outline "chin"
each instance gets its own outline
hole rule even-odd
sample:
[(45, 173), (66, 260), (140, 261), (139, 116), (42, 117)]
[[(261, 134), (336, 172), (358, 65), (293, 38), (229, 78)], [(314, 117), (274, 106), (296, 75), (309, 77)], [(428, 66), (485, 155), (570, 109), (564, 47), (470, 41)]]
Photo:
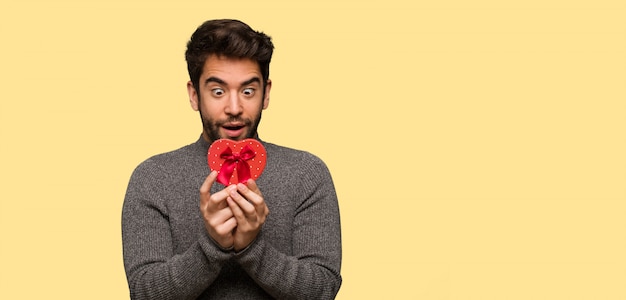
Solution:
[(223, 135), (222, 138), (227, 139), (228, 139), (236, 141), (240, 141), (249, 138), (248, 135), (244, 134), (243, 134), (242, 135), (234, 137), (226, 136), (228, 135)]

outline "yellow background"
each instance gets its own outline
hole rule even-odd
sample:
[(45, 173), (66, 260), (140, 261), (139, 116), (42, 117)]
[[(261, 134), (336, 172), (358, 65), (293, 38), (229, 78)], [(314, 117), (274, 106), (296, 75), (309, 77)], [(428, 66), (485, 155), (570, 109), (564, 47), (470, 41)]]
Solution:
[(194, 142), (201, 132), (198, 115), (189, 108), (185, 85), (188, 79), (183, 55), (187, 39), (199, 24), (209, 18), (238, 18), (273, 36), (276, 48), (270, 75), (274, 82), (270, 106), (259, 129), (263, 140), (310, 151), (326, 161), (333, 174), (340, 199), (344, 244), (343, 285), (337, 299), (626, 299), (626, 16), (626, 3), (617, 0), (541, 1), (419, 1), (397, 0), (347, 1), (57, 1), (6, 1), (0, 3), (0, 299), (128, 299), (121, 249), (120, 214), (127, 181), (135, 166), (149, 156)]

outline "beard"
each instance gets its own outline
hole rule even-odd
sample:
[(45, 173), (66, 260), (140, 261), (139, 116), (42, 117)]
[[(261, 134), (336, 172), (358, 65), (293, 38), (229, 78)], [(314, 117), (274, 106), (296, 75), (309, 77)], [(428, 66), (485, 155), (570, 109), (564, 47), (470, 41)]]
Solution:
[(215, 120), (211, 118), (207, 117), (205, 118), (199, 109), (200, 116), (202, 121), (204, 133), (205, 133), (210, 142), (220, 139), (225, 138), (229, 138), (220, 135), (219, 130), (224, 124), (231, 123), (243, 123), (248, 130), (244, 136), (240, 137), (241, 140), (249, 138), (256, 138), (257, 134), (257, 129), (262, 115), (262, 111), (259, 111), (259, 114), (253, 119), (246, 118), (242, 118), (238, 116), (232, 116), (226, 119), (220, 120)]
[[(261, 119), (263, 108), (263, 102), (261, 102), (261, 107), (259, 108), (259, 112), (254, 119), (242, 118), (239, 116), (231, 116), (223, 120), (215, 120), (209, 117), (204, 117), (201, 109), (198, 109), (203, 127), (203, 131), (210, 143), (223, 138), (229, 138), (220, 135), (219, 130), (224, 124), (231, 123), (243, 123), (248, 130), (244, 136), (240, 137), (240, 140), (251, 138), (257, 138), (257, 129)], [(202, 98), (200, 94), (198, 94), (198, 98), (199, 106), (201, 107)], [(262, 99), (265, 99), (266, 90), (264, 86), (262, 95)]]

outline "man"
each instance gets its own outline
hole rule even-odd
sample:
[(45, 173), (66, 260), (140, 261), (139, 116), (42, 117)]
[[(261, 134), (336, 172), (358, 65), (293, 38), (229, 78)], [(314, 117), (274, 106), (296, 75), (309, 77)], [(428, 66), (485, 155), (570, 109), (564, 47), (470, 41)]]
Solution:
[(221, 138), (240, 140), (248, 138), (258, 139), (257, 130), (262, 111), (268, 107), (272, 83), (268, 76), (273, 47), (270, 37), (237, 20), (213, 20), (200, 25), (187, 44), (186, 57), (190, 79), (187, 86), (191, 107), (199, 112), (203, 127), (202, 135), (196, 142), (174, 151), (152, 157), (140, 164), (132, 174), (125, 198), (122, 215), (123, 258), (132, 299), (333, 299), (340, 288), (341, 240), (338, 203), (333, 183), (327, 167), (320, 159), (308, 153), (261, 141), (267, 152), (267, 166), (259, 179), (226, 187), (216, 182), (217, 172), (211, 172), (207, 164), (207, 151), (212, 142)]

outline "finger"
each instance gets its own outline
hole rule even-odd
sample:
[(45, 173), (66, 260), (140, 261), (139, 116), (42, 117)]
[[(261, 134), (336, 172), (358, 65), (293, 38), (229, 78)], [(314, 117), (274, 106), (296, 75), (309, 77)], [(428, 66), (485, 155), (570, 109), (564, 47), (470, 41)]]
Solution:
[(245, 186), (252, 191), (262, 197), (262, 194), (259, 188), (254, 180), (250, 179), (246, 182)]
[(216, 228), (220, 226), (229, 219), (233, 217), (233, 215), (231, 210), (227, 205), (227, 207), (221, 210), (214, 212), (211, 213), (207, 212), (203, 212), (203, 217), (206, 224), (211, 228)]
[[(205, 206), (201, 207), (205, 210), (212, 212), (222, 209), (228, 206), (224, 199), (229, 196), (228, 187), (221, 190), (210, 195), (206, 200)], [(212, 175), (216, 177), (218, 172), (213, 171), (210, 176)], [(215, 181), (215, 178), (212, 178), (213, 182)]]
[(216, 171), (212, 171), (205, 179), (203, 183), (200, 188), (200, 203), (201, 207), (205, 207), (207, 202), (209, 201), (210, 195), (210, 189), (217, 177), (217, 173)]
[(237, 226), (237, 222), (236, 217), (232, 216), (219, 225), (215, 227), (215, 231), (218, 235), (223, 236), (227, 235), (232, 233), (232, 232)]
[(211, 217), (212, 223), (213, 221), (215, 225), (223, 223), (234, 216), (232, 211), (228, 206), (227, 202), (225, 200), (224, 202), (227, 206), (224, 208), (218, 211), (214, 214)]
[(210, 191), (211, 186), (212, 186), (215, 181), (217, 177), (217, 171), (212, 171), (206, 178), (201, 187), (200, 190), (201, 193), (208, 194)]
[(232, 212), (234, 217), (237, 221), (238, 226), (239, 225), (243, 225), (248, 223), (248, 222), (245, 215), (243, 211), (240, 207), (235, 201), (235, 200), (228, 196), (227, 201), (228, 205)]
[(248, 185), (245, 185), (240, 183), (237, 185), (237, 189), (240, 194), (244, 196), (247, 200), (251, 202), (256, 206), (263, 204), (264, 201), (262, 196), (260, 193), (260, 191), (256, 185), (252, 180), (248, 180)]
[(223, 189), (223, 190), (217, 192), (211, 195), (208, 201), (207, 205), (207, 209), (212, 211), (216, 211), (224, 208), (227, 207), (227, 202), (226, 204), (225, 200), (229, 195), (229, 193), (227, 189)]
[(236, 204), (240, 210), (242, 210), (245, 215), (249, 217), (251, 217), (256, 213), (255, 206), (245, 198), (238, 192), (238, 188), (235, 186), (231, 186), (233, 187), (229, 187), (230, 197)]
[(255, 208), (257, 217), (262, 222), (264, 222), (265, 217), (269, 214), (269, 210), (263, 198), (257, 185), (253, 180), (249, 180), (247, 185), (241, 184), (238, 185), (238, 191), (242, 194), (252, 203)]

